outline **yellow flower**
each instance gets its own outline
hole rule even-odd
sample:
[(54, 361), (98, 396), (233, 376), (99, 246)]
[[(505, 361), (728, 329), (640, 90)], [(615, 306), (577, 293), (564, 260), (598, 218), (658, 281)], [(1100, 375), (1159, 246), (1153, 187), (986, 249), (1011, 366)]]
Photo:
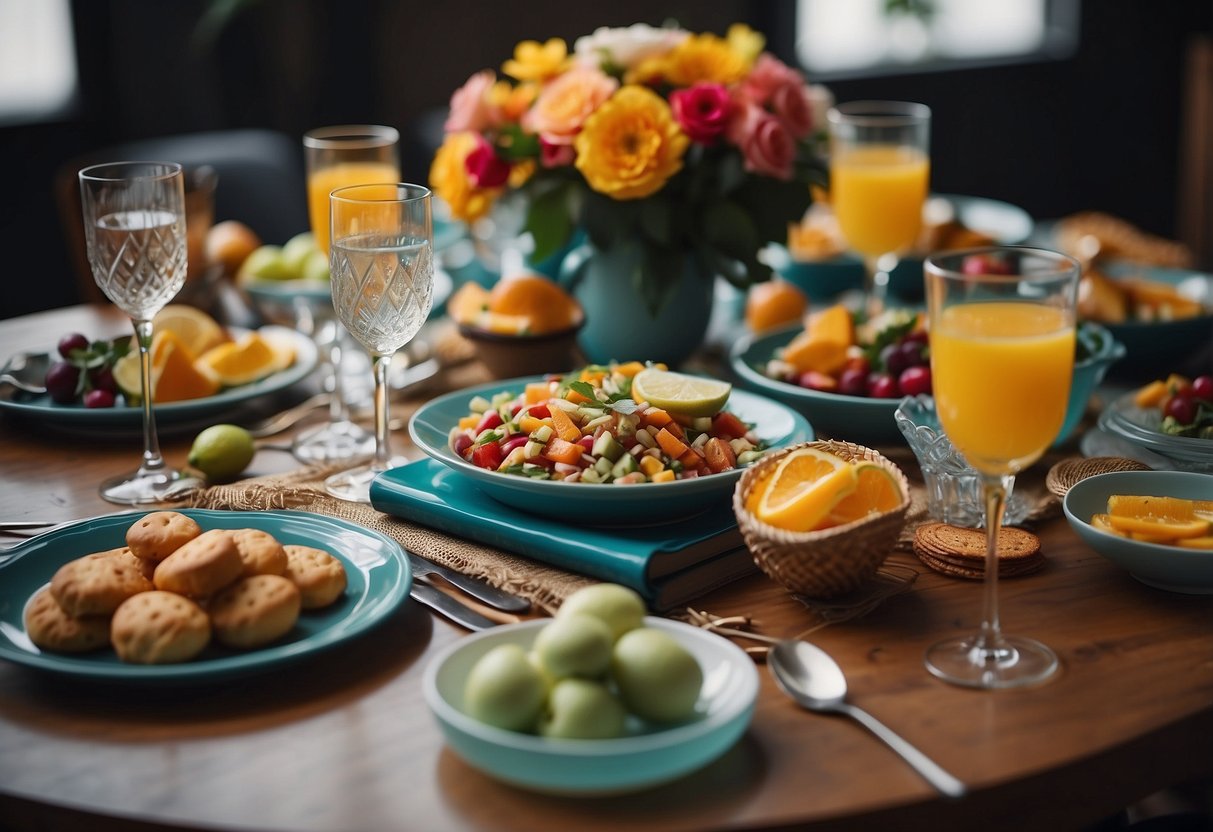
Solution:
[(726, 35), (726, 39), (730, 47), (746, 61), (747, 67), (752, 66), (765, 47), (765, 37), (744, 24), (736, 23), (731, 25)]
[(538, 86), (533, 83), (522, 83), (516, 86), (504, 81), (499, 80), (489, 89), (488, 98), (491, 105), (498, 108), (505, 120), (514, 122), (518, 121), (534, 100), (538, 92)]
[(560, 74), (571, 64), (565, 41), (559, 38), (553, 38), (542, 44), (532, 40), (522, 41), (516, 46), (513, 59), (506, 61), (502, 66), (502, 72), (520, 81), (543, 81)]
[(514, 164), (511, 169), (508, 183), (510, 188), (518, 188), (527, 182), (534, 173), (537, 167), (536, 162), (532, 159), (527, 159)]
[(435, 194), (448, 204), (454, 217), (465, 222), (471, 222), (487, 213), (500, 193), (500, 188), (487, 189), (475, 187), (468, 176), (465, 164), (466, 157), (478, 146), (479, 136), (472, 132), (457, 132), (448, 134), (435, 156), (430, 169), (429, 180)]
[(734, 48), (729, 41), (710, 33), (689, 36), (666, 56), (662, 73), (667, 81), (675, 86), (684, 87), (700, 82), (712, 82), (726, 85), (738, 82), (746, 76), (754, 60)]
[(575, 141), (577, 156), (576, 165), (594, 190), (618, 200), (643, 199), (661, 189), (668, 180), (680, 170), (689, 139), (679, 128), (665, 100), (647, 88), (633, 85), (623, 87), (588, 119)]

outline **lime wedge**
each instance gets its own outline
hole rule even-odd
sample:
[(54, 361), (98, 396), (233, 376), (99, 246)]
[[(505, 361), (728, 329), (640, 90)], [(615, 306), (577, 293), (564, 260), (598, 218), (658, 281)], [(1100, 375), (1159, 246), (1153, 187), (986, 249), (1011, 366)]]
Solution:
[(727, 382), (652, 368), (637, 373), (633, 380), (632, 391), (633, 398), (672, 412), (693, 416), (711, 416), (721, 411), (730, 396), (732, 385)]

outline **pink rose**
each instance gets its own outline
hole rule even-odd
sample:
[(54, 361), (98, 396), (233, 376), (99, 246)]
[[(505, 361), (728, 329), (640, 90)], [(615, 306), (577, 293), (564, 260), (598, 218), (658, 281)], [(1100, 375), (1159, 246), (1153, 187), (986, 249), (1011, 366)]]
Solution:
[(495, 73), (491, 70), (483, 70), (472, 75), (451, 97), (449, 114), (443, 128), (447, 133), (467, 131), (480, 132), (498, 124), (500, 120), (500, 110), (490, 102), (489, 93), (495, 81)]
[(521, 122), (524, 129), (540, 136), (551, 144), (571, 145), (586, 119), (616, 91), (619, 82), (595, 67), (576, 66), (569, 71), (553, 80), (544, 87), (530, 110), (524, 115)]
[(545, 168), (553, 168), (566, 166), (572, 164), (575, 158), (575, 150), (571, 144), (554, 144), (541, 136), (540, 141), (540, 163)]
[(745, 170), (787, 181), (792, 178), (796, 147), (794, 137), (777, 117), (751, 102), (739, 108), (739, 112), (730, 120), (726, 133), (728, 140), (739, 148), (743, 156)]
[(695, 84), (689, 88), (677, 90), (671, 93), (670, 102), (673, 114), (678, 123), (691, 139), (702, 144), (712, 144), (727, 126), (730, 110), (729, 92), (720, 84), (702, 82)]
[(742, 89), (749, 98), (759, 104), (766, 104), (777, 89), (791, 83), (803, 85), (804, 79), (801, 73), (789, 67), (769, 53), (764, 52), (757, 59), (750, 73), (742, 82)]
[(510, 164), (496, 154), (495, 148), (480, 135), (476, 135), (477, 145), (465, 158), (464, 165), (473, 186), (479, 188), (496, 188), (505, 184), (510, 174)]
[(772, 93), (769, 102), (775, 114), (796, 139), (803, 139), (813, 131), (814, 123), (813, 104), (806, 86), (798, 81), (780, 86)]

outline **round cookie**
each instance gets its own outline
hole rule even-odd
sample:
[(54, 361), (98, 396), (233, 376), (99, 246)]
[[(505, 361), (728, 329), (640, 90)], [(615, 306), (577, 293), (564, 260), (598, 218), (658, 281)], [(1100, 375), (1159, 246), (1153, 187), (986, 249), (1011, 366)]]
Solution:
[(66, 614), (77, 617), (91, 615), (110, 615), (124, 601), (134, 595), (154, 588), (135, 558), (119, 549), (91, 554), (68, 562), (56, 571), (50, 585), (50, 593)]
[(244, 567), (231, 531), (216, 529), (208, 531), (189, 541), (159, 563), (154, 574), (154, 582), (157, 589), (197, 598), (209, 596), (238, 579), (242, 574)]
[(140, 558), (134, 555), (128, 547), (125, 546), (109, 550), (101, 554), (127, 561), (134, 564), (148, 581), (152, 582), (157, 562), (149, 559)]
[(46, 587), (31, 598), (24, 612), (24, 619), (27, 635), (35, 645), (46, 650), (68, 653), (85, 652), (107, 646), (110, 642), (110, 618), (106, 616), (73, 617), (64, 612)]
[(147, 514), (130, 527), (126, 534), (126, 544), (137, 557), (155, 561), (162, 561), (182, 546), (202, 534), (202, 529), (192, 518), (174, 511), (160, 511)]
[(269, 533), (255, 529), (240, 529), (232, 533), (235, 543), (244, 566), (243, 575), (248, 576), (261, 574), (270, 575), (282, 575), (286, 570), (287, 556), (283, 546)]
[(198, 655), (209, 643), (211, 632), (210, 622), (205, 612), (191, 600), (175, 593), (160, 591), (151, 591), (132, 597), (122, 604), (114, 614), (111, 625), (111, 642), (121, 661), (140, 664), (162, 664), (188, 661)]
[(298, 619), (301, 607), (301, 594), (291, 579), (278, 575), (259, 574), (244, 578), (218, 593), (209, 604), (211, 622), (216, 640), (228, 646), (238, 648), (255, 648), (272, 642), (290, 631)]
[(295, 583), (301, 594), (303, 610), (316, 609), (332, 604), (343, 592), (347, 583), (347, 577), (341, 561), (325, 551), (316, 548), (299, 545), (285, 545), (288, 562), (285, 576)]

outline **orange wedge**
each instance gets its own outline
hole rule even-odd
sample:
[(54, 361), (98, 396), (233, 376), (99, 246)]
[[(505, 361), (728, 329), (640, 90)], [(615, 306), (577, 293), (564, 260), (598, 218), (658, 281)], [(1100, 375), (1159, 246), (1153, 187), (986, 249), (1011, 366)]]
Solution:
[(836, 456), (810, 447), (795, 450), (782, 459), (771, 476), (771, 481), (757, 503), (755, 514), (760, 520), (773, 526), (790, 531), (807, 531), (816, 528), (841, 499), (855, 491), (858, 481), (856, 466)]
[(1108, 498), (1107, 508), (1109, 514), (1126, 517), (1135, 517), (1143, 519), (1162, 519), (1174, 521), (1189, 521), (1195, 518), (1196, 501), (1170, 497), (1123, 495), (1113, 495)]
[(155, 332), (172, 332), (193, 357), (199, 357), (208, 350), (231, 339), (213, 317), (201, 310), (184, 304), (169, 304), (154, 316), (153, 327)]
[(1181, 547), (1186, 548), (1202, 550), (1213, 550), (1213, 536), (1206, 535), (1192, 538), (1177, 540), (1176, 544)]
[[(154, 334), (151, 352), (151, 369), (152, 401), (162, 403), (194, 399), (212, 395), (218, 391), (219, 383), (214, 377), (195, 366), (193, 356), (173, 331), (165, 330)], [(140, 366), (138, 350), (133, 350), (114, 364), (113, 372), (116, 383), (132, 403), (139, 401), (141, 394)]]
[(457, 322), (470, 325), (475, 324), (478, 316), (488, 308), (489, 291), (474, 281), (469, 281), (461, 286), (449, 299), (447, 305), (447, 311), (451, 318)]
[(197, 361), (200, 370), (212, 374), (223, 386), (230, 387), (251, 383), (271, 374), (281, 360), (269, 343), (256, 332), (249, 332), (237, 341), (221, 344), (202, 355)]
[(537, 274), (523, 274), (499, 280), (490, 291), (487, 307), (490, 312), (498, 315), (523, 317), (529, 321), (525, 331), (529, 334), (539, 334), (567, 329), (579, 321), (582, 313), (577, 301), (554, 282)]
[(1103, 513), (1099, 513), (1092, 516), (1089, 524), (1102, 531), (1114, 534), (1120, 534), (1117, 530), (1113, 528), (1109, 521), (1109, 515)]
[(868, 462), (855, 463), (857, 485), (854, 491), (840, 499), (836, 505), (830, 510), (821, 524), (820, 528), (842, 525), (865, 517), (871, 514), (880, 514), (897, 508), (904, 501), (900, 485), (893, 475), (882, 466)]
[(1200, 537), (1209, 534), (1210, 522), (1204, 519), (1182, 520), (1171, 520), (1160, 518), (1127, 517), (1116, 515), (1108, 515), (1108, 522), (1115, 529), (1122, 532), (1170, 540)]

